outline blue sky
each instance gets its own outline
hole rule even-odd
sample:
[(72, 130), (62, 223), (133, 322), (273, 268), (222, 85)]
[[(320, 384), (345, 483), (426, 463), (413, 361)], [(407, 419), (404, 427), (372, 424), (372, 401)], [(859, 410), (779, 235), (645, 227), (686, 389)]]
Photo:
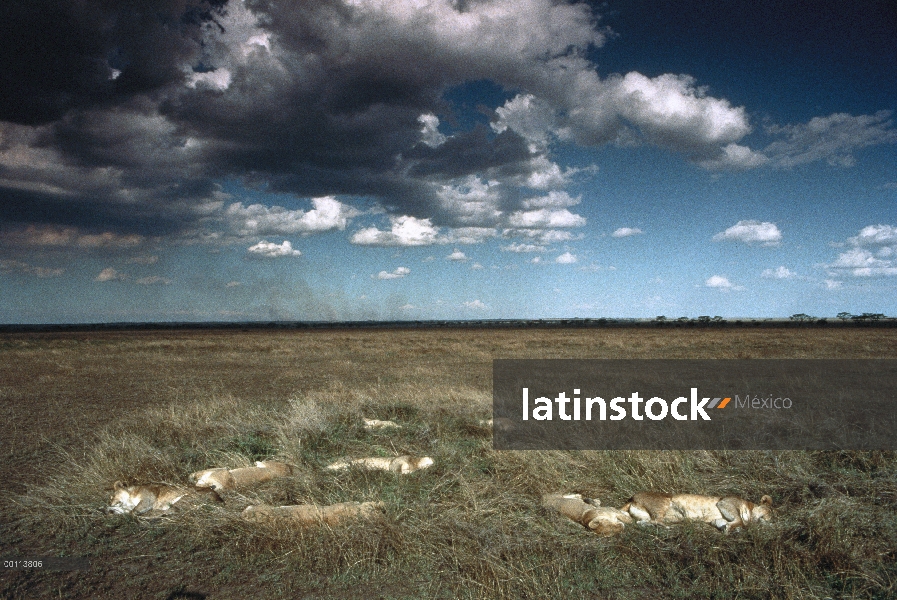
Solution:
[(126, 11), (98, 2), (47, 2), (0, 7), (0, 20), (11, 25), (2, 40), (0, 122), (0, 323), (615, 317), (785, 317), (798, 312), (831, 317), (842, 311), (897, 314), (897, 11), (891, 2), (818, 2), (809, 11), (799, 2), (496, 1), (348, 0), (280, 4), (261, 0), (146, 0), (146, 11)]

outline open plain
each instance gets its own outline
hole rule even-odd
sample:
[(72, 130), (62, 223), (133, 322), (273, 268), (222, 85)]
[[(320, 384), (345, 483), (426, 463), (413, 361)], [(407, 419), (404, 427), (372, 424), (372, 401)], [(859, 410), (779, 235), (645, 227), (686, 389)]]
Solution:
[[(78, 556), (91, 561), (86, 571), (0, 571), (0, 597), (7, 598), (507, 598), (897, 598), (897, 457), (894, 452), (503, 452), (492, 450), (491, 431), (481, 424), (491, 417), (491, 360), (503, 358), (897, 358), (897, 329), (808, 327), (804, 328), (746, 328), (420, 329), (46, 332), (0, 334), (0, 556)], [(777, 514), (774, 523), (725, 536), (703, 522), (670, 528), (628, 527), (619, 536), (603, 538), (540, 505), (543, 493), (579, 493), (617, 508), (639, 490), (739, 496), (756, 501), (771, 494)], [(188, 485), (188, 474), (214, 467), (238, 468), (273, 459), (294, 465), (293, 474), (211, 501), (181, 503), (157, 518), (103, 514), (114, 483)], [(249, 505), (335, 504), (345, 502), (384, 502), (385, 519), (348, 526), (307, 528), (292, 523), (248, 522), (239, 515)], [(364, 456), (404, 456), (433, 456), (434, 466), (405, 476), (361, 469), (331, 472), (323, 468), (334, 461)], [(366, 429), (363, 418), (395, 421), (402, 427)]]

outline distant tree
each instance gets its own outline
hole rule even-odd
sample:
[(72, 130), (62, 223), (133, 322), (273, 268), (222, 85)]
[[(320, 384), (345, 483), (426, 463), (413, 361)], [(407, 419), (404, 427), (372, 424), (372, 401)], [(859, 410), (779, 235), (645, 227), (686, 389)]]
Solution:
[(683, 316), (678, 318), (677, 321), (680, 322), (684, 323), (689, 321), (689, 319), (687, 316)]
[(837, 314), (837, 318), (843, 320), (849, 320), (854, 318), (854, 315), (850, 313), (845, 311), (846, 312), (841, 312)]
[(702, 316), (697, 317), (698, 322), (703, 323), (703, 324), (710, 323), (712, 317), (704, 315)]
[(668, 319), (663, 315), (660, 315), (656, 317), (655, 321), (660, 322), (664, 322)]
[(814, 320), (814, 317), (811, 316), (804, 313), (799, 313), (790, 316), (790, 320), (800, 322), (805, 322)]
[(712, 321), (718, 323), (723, 322), (723, 317), (719, 316), (714, 316), (712, 319)]

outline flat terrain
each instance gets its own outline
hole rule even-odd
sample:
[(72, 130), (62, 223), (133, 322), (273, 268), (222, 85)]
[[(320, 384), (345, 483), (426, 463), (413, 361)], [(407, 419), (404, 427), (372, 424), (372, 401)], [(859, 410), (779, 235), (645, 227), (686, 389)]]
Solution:
[[(893, 452), (495, 452), (482, 420), (491, 417), (491, 360), (503, 358), (897, 358), (897, 330), (876, 328), (698, 329), (493, 329), (18, 333), (0, 334), (0, 555), (87, 556), (91, 569), (71, 572), (0, 571), (0, 597), (135, 598), (421, 597), (754, 598), (897, 598), (897, 459)], [(631, 528), (616, 538), (602, 539), (538, 506), (542, 492), (581, 492), (617, 506), (640, 489), (740, 495), (755, 500), (770, 493), (779, 512), (775, 524), (726, 537), (699, 523), (670, 529)], [(296, 464), (297, 475), (212, 504), (194, 506), (155, 520), (101, 514), (114, 481), (186, 483), (188, 473), (213, 466), (240, 467), (268, 457)], [(382, 499), (387, 505), (385, 523), (317, 530), (249, 526), (238, 517), (246, 504), (331, 503)], [(341, 457), (428, 454), (436, 459), (435, 467), (401, 479), (388, 473), (327, 473), (321, 467)], [(399, 421), (403, 429), (368, 433), (361, 426), (361, 416)]]

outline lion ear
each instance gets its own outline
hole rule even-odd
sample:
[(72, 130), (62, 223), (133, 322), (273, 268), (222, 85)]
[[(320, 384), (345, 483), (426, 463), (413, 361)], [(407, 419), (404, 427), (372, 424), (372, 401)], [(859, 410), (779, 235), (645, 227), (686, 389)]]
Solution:
[(772, 507), (772, 498), (768, 495), (764, 495), (761, 499), (761, 504), (764, 505)]

